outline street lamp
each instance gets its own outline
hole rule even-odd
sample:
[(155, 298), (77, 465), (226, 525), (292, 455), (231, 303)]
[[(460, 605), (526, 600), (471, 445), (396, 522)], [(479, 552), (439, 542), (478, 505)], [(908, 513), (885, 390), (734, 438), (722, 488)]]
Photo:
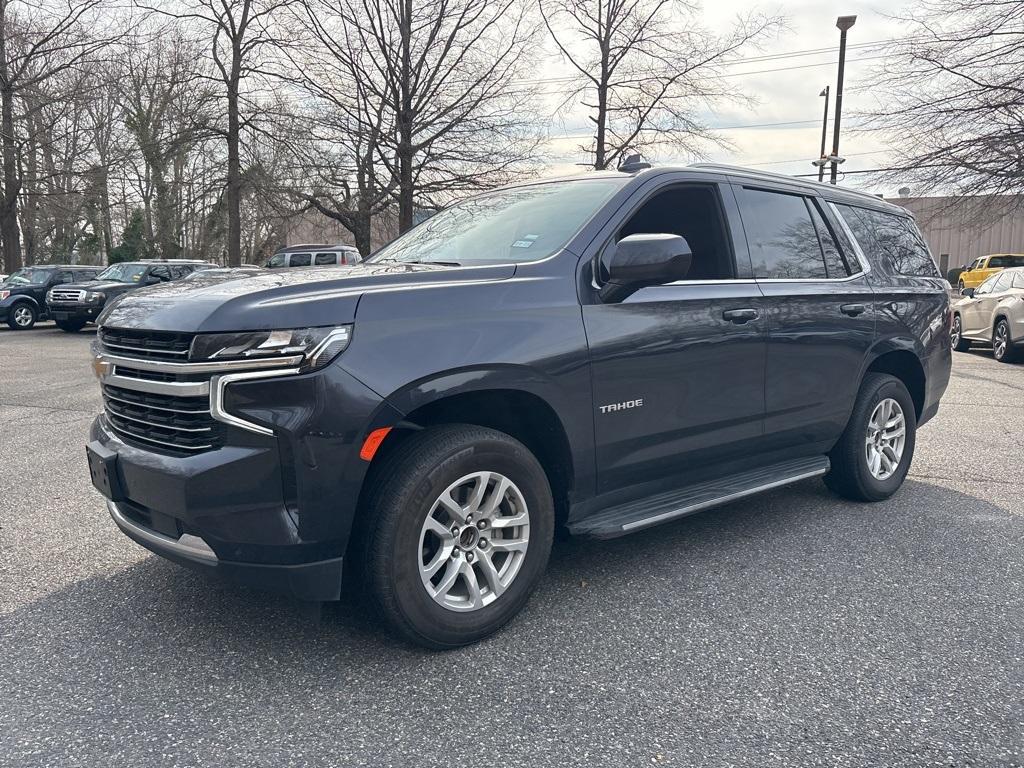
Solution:
[(833, 158), (831, 168), (830, 181), (833, 185), (837, 184), (838, 165), (840, 161), (839, 148), (841, 117), (847, 36), (848, 30), (853, 27), (857, 18), (854, 14), (849, 16), (841, 16), (837, 19), (836, 26), (840, 31), (840, 43), (837, 90), (836, 95), (836, 111), (833, 129), (833, 146), (831, 156)]
[[(819, 157), (823, 159), (826, 155), (826, 147), (827, 129), (830, 89), (830, 86), (826, 86), (819, 95), (825, 99), (820, 153)], [(824, 171), (824, 163), (818, 165), (818, 179), (819, 183), (823, 181)]]

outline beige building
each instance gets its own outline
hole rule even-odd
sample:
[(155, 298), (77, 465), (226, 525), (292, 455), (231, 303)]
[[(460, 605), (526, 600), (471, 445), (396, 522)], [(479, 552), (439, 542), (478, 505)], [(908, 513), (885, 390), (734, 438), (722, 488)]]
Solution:
[(996, 253), (1024, 253), (1024, 196), (934, 197), (911, 197), (907, 196), (888, 200), (909, 209), (914, 215), (943, 274), (980, 256)]

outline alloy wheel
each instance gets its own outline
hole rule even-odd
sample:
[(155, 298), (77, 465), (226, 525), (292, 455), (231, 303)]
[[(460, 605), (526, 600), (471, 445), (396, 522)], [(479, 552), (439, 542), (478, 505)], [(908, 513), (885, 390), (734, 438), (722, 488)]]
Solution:
[(15, 309), (13, 315), (15, 323), (20, 327), (24, 328), (30, 326), (32, 321), (32, 310), (24, 306), (20, 306)]
[(865, 455), (869, 472), (878, 480), (886, 480), (893, 476), (899, 467), (906, 442), (906, 420), (901, 406), (894, 398), (885, 398), (876, 405), (868, 422), (865, 443)]
[(1001, 360), (1005, 355), (1008, 344), (1008, 330), (1005, 323), (1001, 322), (995, 328), (993, 340), (993, 347), (994, 355), (997, 360)]
[(962, 333), (962, 324), (959, 316), (954, 316), (950, 333), (951, 346), (954, 348), (959, 345)]
[(523, 494), (512, 480), (497, 472), (483, 471), (464, 476), (448, 487), (433, 504), (422, 525), (419, 539), (418, 566), (423, 585), (433, 600), (448, 610), (464, 612), (477, 610), (494, 602), (509, 588), (521, 569), (529, 544), (530, 520), (529, 511)]

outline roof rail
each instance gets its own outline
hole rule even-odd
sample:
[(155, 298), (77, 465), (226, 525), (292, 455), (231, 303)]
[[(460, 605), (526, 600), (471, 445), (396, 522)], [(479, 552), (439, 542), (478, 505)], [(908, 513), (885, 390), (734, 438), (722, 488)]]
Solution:
[(720, 163), (696, 163), (689, 166), (690, 167), (723, 172), (753, 178), (762, 178), (767, 180), (782, 181), (792, 184), (798, 184), (813, 189), (834, 191), (870, 200), (876, 204), (881, 203), (898, 209), (899, 207), (875, 195), (846, 187), (841, 187), (812, 180), (769, 171), (764, 171), (735, 165)]

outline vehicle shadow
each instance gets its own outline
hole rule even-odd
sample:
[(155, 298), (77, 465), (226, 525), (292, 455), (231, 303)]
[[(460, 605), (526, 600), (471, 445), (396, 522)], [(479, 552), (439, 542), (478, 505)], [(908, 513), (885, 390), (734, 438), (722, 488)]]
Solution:
[[(499, 700), (478, 705), (479, 718), (497, 717), (501, 699), (544, 698), (569, 678), (605, 697), (658, 695), (670, 712), (740, 695), (746, 685), (778, 693), (812, 676), (828, 675), (832, 696), (854, 702), (873, 672), (862, 660), (888, 657), (903, 677), (875, 682), (895, 687), (882, 698), (907, 696), (891, 706), (912, 707), (911, 698), (953, 685), (960, 700), (992, 701), (1006, 681), (1005, 665), (987, 669), (978, 659), (989, 645), (1002, 646), (1020, 617), (1022, 579), (1019, 564), (1024, 518), (996, 505), (942, 486), (909, 480), (899, 495), (883, 504), (863, 505), (837, 500), (817, 482), (808, 482), (617, 540), (570, 540), (557, 543), (547, 575), (523, 614), (498, 635), (478, 645), (442, 654), (424, 652), (388, 637), (368, 610), (350, 601), (328, 607), (319, 623), (294, 601), (222, 583), (151, 556), (116, 573), (81, 581), (0, 618), (0, 688), (11, 701), (31, 701), (31, 724), (16, 706), (0, 714), (0, 730), (15, 729), (27, 744), (34, 729), (68, 726), (77, 733), (115, 733), (135, 710), (165, 713), (174, 723), (137, 723), (131, 727), (174, 728), (181, 738), (244, 714), (270, 729), (296, 726), (296, 711), (318, 708), (344, 718), (350, 733), (371, 735), (385, 725), (374, 712), (428, 722), (438, 685), (487, 690)], [(577, 702), (549, 702), (563, 717), (571, 717)]]

